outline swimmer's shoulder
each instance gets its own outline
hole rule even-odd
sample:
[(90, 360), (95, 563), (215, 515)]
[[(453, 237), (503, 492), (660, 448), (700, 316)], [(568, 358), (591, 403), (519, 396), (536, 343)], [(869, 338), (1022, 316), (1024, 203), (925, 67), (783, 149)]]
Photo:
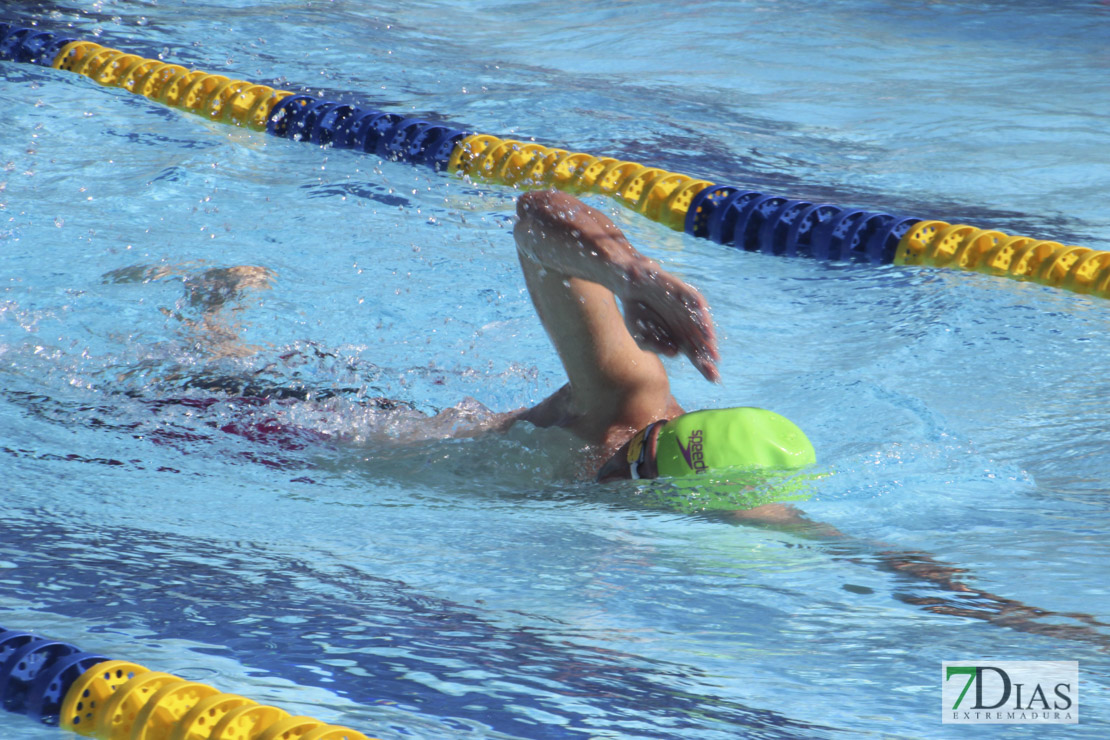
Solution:
[(539, 403), (532, 407), (519, 409), (508, 413), (514, 417), (508, 426), (517, 421), (526, 421), (538, 427), (544, 428), (555, 427), (571, 427), (576, 419), (571, 412), (571, 387), (568, 383)]
[(569, 382), (538, 404), (530, 408), (517, 411), (512, 423), (519, 421), (525, 421), (541, 428), (559, 428), (568, 430), (576, 436), (591, 445), (606, 445), (615, 425), (606, 413), (600, 413), (597, 408), (582, 409), (576, 401)]
[(668, 419), (683, 414), (683, 409), (669, 392), (669, 388), (651, 389), (644, 393), (627, 394), (613, 403), (601, 403), (584, 408), (573, 395), (572, 386), (568, 383), (535, 406), (513, 412), (509, 426), (517, 421), (526, 421), (540, 428), (557, 427), (567, 429), (591, 445), (610, 452), (620, 447), (641, 428), (659, 419)]

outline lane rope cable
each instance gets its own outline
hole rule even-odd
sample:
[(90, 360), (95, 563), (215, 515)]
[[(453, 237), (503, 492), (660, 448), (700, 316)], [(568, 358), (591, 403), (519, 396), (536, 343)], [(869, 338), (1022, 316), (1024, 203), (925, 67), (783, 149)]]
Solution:
[(350, 149), (468, 177), (471, 181), (523, 188), (555, 188), (577, 194), (600, 193), (670, 228), (747, 251), (818, 259), (959, 269), (1035, 282), (1079, 293), (1110, 298), (1110, 252), (919, 217), (903, 216), (790, 198), (709, 181), (640, 164), (474, 132), (462, 127), (323, 99), (150, 59), (51, 31), (0, 23), (0, 59), (47, 66), (85, 76), (103, 86), (118, 87), (171, 107), (223, 123), (322, 146)]

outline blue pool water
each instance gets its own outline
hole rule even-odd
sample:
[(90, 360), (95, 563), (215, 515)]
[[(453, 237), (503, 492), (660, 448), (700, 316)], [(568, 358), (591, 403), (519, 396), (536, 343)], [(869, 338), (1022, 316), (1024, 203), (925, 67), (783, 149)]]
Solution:
[[(471, 397), (498, 411), (537, 402), (565, 380), (518, 277), (510, 232), (515, 192), (402, 165), (228, 129), (60, 71), (0, 62), (0, 621), (386, 738), (696, 738), (969, 737), (968, 729), (939, 722), (942, 660), (1079, 660), (1081, 724), (1051, 730), (1055, 737), (1107, 737), (1110, 384), (1102, 370), (1110, 349), (1110, 305), (1107, 301), (975, 274), (785, 259), (745, 253), (670, 231), (595, 197), (638, 246), (705, 292), (721, 332), (724, 382), (711, 386), (680, 362), (670, 362), (675, 393), (687, 408), (748, 404), (773, 408), (796, 420), (814, 441), (823, 473), (799, 508), (841, 536), (739, 526), (724, 516), (690, 515), (654, 506), (650, 489), (579, 482), (568, 468), (577, 444), (561, 433), (518, 428), (502, 438), (382, 442), (404, 431), (405, 411), (382, 410), (368, 400), (384, 396), (436, 411)], [(1109, 249), (1110, 5), (1100, 2), (589, 2), (555, 6), (536, 2), (13, 2), (4, 3), (5, 20), (51, 24), (114, 46), (241, 78), (351, 98), (388, 111), (445, 116), (478, 130), (632, 160), (721, 182)], [(271, 289), (244, 293), (208, 323), (188, 291), (208, 269), (260, 265), (274, 274)], [(54, 739), (60, 732), (3, 713), (0, 736)], [(973, 730), (976, 737), (1040, 737), (1043, 729), (1001, 725)], [(285, 398), (244, 400), (257, 389), (285, 389)]]

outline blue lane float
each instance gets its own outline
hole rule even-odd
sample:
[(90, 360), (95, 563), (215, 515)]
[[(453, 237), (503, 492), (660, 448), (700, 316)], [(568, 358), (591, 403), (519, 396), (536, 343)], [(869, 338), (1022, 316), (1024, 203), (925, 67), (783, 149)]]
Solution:
[(292, 95), (280, 101), (271, 111), (266, 126), (267, 133), (281, 138), (375, 154), (386, 159), (428, 166), (438, 171), (445, 171), (457, 143), (469, 134), (462, 129), (439, 123), (318, 99), (308, 95)]
[(710, 186), (695, 196), (687, 213), (683, 228), (687, 234), (749, 251), (782, 256), (804, 256), (831, 261), (865, 261), (874, 264), (892, 263), (902, 237), (921, 219), (792, 199), (731, 186)]

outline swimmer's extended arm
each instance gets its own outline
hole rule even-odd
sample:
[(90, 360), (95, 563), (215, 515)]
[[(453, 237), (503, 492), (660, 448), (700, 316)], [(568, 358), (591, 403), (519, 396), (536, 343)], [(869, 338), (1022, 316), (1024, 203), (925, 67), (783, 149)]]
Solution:
[[(633, 431), (658, 418), (668, 418), (681, 412), (670, 393), (666, 373), (657, 355), (685, 354), (707, 379), (718, 380), (716, 340), (707, 304), (699, 293), (635, 250), (611, 220), (569, 195), (553, 191), (534, 191), (521, 195), (517, 208), (519, 219), (514, 231), (521, 264), (534, 305), (562, 360), (571, 383), (524, 417), (541, 424), (566, 425), (592, 441), (601, 441), (616, 426), (630, 426)], [(625, 311), (623, 317), (614, 297), (620, 299)]]
[(1105, 649), (1110, 647), (1109, 625), (1088, 614), (1074, 612), (1062, 613), (1036, 607), (980, 589), (970, 583), (967, 569), (943, 562), (926, 552), (890, 549), (884, 545), (857, 540), (829, 525), (810, 520), (801, 512), (789, 504), (772, 503), (749, 510), (730, 512), (729, 516), (739, 523), (786, 531), (810, 539), (827, 543), (828, 551), (836, 557), (858, 564), (869, 565), (895, 574), (908, 583), (920, 586), (932, 586), (936, 590), (895, 593), (895, 598), (933, 613), (981, 620), (1018, 631), (1095, 644)]

